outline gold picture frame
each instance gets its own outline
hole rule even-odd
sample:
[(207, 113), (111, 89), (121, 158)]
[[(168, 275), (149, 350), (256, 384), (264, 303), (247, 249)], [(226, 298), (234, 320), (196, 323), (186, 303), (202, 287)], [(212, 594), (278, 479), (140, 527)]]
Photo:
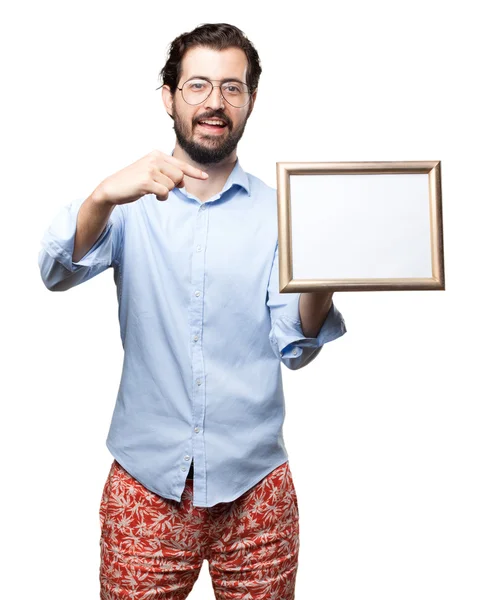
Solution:
[(445, 290), (441, 181), (441, 161), (409, 161), (405, 162), (277, 162), (278, 243), (280, 292), (417, 290)]

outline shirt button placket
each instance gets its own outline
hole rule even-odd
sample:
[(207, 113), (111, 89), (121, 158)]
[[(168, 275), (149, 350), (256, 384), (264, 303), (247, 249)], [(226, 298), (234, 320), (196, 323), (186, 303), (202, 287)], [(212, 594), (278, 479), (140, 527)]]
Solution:
[[(192, 441), (191, 453), (185, 453), (184, 462), (194, 458), (195, 466), (195, 489), (194, 493), (197, 501), (206, 503), (205, 468), (204, 458), (205, 454), (204, 439), (200, 434), (204, 429), (203, 424), (205, 412), (206, 393), (203, 348), (204, 285), (205, 277), (205, 251), (207, 240), (207, 228), (208, 214), (207, 205), (204, 203), (199, 206), (195, 226), (192, 257), (191, 281), (190, 324), (191, 322), (190, 337), (192, 364), (192, 402), (194, 434)], [(185, 470), (184, 463), (181, 469)]]

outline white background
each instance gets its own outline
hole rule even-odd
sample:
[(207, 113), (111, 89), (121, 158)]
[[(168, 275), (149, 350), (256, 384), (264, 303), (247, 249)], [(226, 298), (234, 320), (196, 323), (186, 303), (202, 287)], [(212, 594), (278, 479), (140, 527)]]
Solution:
[[(230, 22), (240, 27), (258, 48), (263, 68), (257, 102), (238, 152), (243, 168), (275, 186), (275, 161), (442, 160), (446, 291), (335, 293), (334, 301), (346, 320), (347, 334), (325, 346), (317, 360), (298, 372), (283, 370), (286, 401), (285, 438), (299, 500), (301, 536), (296, 596), (299, 600), (405, 600), (477, 600), (479, 593), (478, 383), (477, 183), (478, 157), (477, 29), (470, 2), (296, 2), (266, 6), (256, 2), (52, 2), (23, 2), (2, 10), (0, 38), (2, 60), (1, 161), (2, 350), (1, 407), (2, 597), (20, 599), (87, 600), (99, 597), (99, 501), (112, 459), (105, 444), (119, 382), (122, 356), (112, 269), (66, 293), (52, 293), (43, 286), (37, 264), (40, 238), (56, 212), (73, 199), (88, 195), (102, 179), (156, 148), (171, 152), (175, 135), (155, 87), (170, 40), (204, 22)], [(190, 599), (214, 599), (206, 562)]]

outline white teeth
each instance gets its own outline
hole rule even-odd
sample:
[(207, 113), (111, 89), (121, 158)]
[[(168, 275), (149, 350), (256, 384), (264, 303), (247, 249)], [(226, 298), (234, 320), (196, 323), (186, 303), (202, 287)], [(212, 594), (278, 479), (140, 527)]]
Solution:
[(204, 123), (212, 125), (223, 125), (223, 123), (222, 121), (204, 120), (205, 121), (200, 121), (200, 123)]

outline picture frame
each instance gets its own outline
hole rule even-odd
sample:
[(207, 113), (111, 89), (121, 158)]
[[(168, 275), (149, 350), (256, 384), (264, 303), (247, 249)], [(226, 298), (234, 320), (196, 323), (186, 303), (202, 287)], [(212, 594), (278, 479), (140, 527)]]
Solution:
[(417, 290), (445, 290), (441, 178), (441, 161), (347, 162), (277, 162), (278, 245), (279, 267), (279, 292), (287, 292)]

